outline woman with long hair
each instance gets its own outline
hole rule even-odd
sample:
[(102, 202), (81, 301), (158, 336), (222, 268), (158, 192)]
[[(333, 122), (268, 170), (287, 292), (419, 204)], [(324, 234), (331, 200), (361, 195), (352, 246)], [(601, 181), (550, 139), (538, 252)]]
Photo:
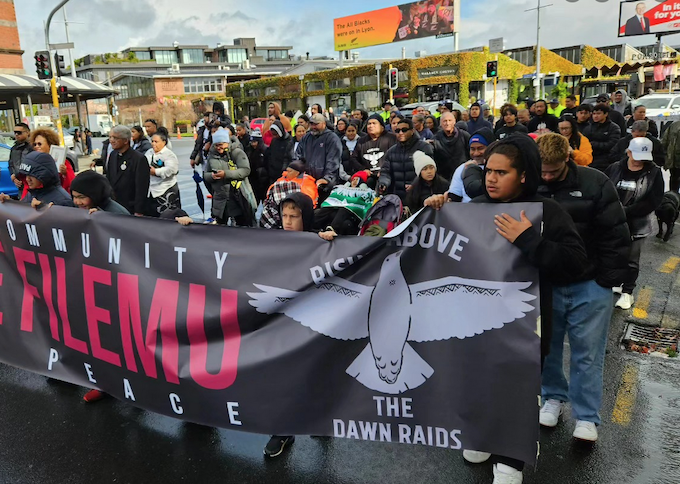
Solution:
[(145, 154), (152, 149), (152, 145), (148, 138), (145, 135), (142, 127), (137, 125), (131, 128), (132, 136), (132, 148), (136, 151), (140, 152), (141, 154)]
[[(34, 150), (45, 153), (50, 154), (50, 148), (53, 146), (59, 146), (60, 143), (58, 134), (54, 130), (47, 128), (39, 128), (31, 132), (30, 139), (30, 143)], [(67, 159), (58, 168), (61, 185), (66, 191), (70, 193), (71, 184), (75, 176), (75, 164), (68, 156), (68, 148), (67, 151)]]
[(565, 137), (569, 141), (571, 157), (577, 165), (583, 166), (587, 166), (591, 164), (593, 160), (593, 151), (592, 146), (587, 137), (580, 133), (576, 120), (572, 115), (565, 115), (560, 120), (558, 126), (561, 135)]

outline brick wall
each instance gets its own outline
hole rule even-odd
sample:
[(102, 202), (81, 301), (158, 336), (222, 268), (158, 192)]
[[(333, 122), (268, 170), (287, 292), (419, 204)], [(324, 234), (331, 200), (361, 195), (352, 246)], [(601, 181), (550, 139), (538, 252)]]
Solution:
[(16, 19), (16, 14), (13, 0), (0, 0), (0, 73), (22, 73), (23, 69), (22, 50), (21, 50), (19, 34)]

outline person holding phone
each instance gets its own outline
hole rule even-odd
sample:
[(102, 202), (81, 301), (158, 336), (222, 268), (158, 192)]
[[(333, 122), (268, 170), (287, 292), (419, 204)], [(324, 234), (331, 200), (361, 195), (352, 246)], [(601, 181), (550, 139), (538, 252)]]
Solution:
[(181, 208), (180, 192), (177, 177), (179, 170), (179, 162), (177, 156), (167, 147), (168, 133), (166, 129), (162, 127), (151, 137), (152, 150), (146, 153), (149, 164), (150, 179), (146, 215), (158, 218), (163, 211)]

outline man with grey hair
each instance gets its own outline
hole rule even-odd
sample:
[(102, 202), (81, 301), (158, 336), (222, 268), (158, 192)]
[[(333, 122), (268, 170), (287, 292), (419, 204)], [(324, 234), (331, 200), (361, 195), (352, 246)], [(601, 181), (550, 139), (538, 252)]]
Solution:
[(613, 148), (610, 157), (610, 163), (616, 163), (627, 157), (626, 151), (632, 139), (646, 137), (652, 142), (653, 146), (652, 154), (654, 163), (658, 166), (664, 167), (665, 161), (665, 150), (660, 140), (649, 133), (649, 122), (644, 120), (637, 120), (632, 123), (631, 128), (631, 132), (625, 136), (621, 138)]
[(415, 114), (412, 119), (415, 131), (416, 131), (421, 139), (426, 140), (431, 140), (434, 136), (432, 132), (429, 128), (426, 128), (424, 124), (425, 120), (425, 116), (421, 114)]
[(104, 173), (112, 186), (115, 196), (115, 200), (129, 211), (140, 217), (145, 211), (148, 195), (150, 175), (150, 169), (149, 164), (145, 156), (130, 147), (131, 131), (127, 126), (118, 125), (111, 129), (109, 136), (109, 143), (113, 150), (108, 159), (104, 164)]

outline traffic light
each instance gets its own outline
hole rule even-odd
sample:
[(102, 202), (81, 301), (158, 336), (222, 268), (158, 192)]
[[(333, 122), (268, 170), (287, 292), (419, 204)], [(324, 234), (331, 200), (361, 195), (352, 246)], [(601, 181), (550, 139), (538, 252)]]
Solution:
[(50, 61), (50, 56), (49, 51), (37, 51), (34, 56), (36, 69), (37, 74), (39, 79), (52, 79), (52, 69)]
[(54, 56), (54, 68), (57, 77), (61, 77), (62, 76), (65, 69), (64, 56), (57, 53), (55, 53)]
[(396, 68), (390, 68), (388, 71), (388, 88), (392, 90), (396, 90), (398, 86), (398, 69)]
[(61, 85), (57, 87), (57, 91), (59, 98), (61, 102), (66, 102), (68, 97), (68, 90), (66, 86), (62, 85)]
[(487, 73), (486, 71), (487, 78), (491, 78), (499, 76), (498, 75), (498, 61), (488, 61), (487, 64)]

